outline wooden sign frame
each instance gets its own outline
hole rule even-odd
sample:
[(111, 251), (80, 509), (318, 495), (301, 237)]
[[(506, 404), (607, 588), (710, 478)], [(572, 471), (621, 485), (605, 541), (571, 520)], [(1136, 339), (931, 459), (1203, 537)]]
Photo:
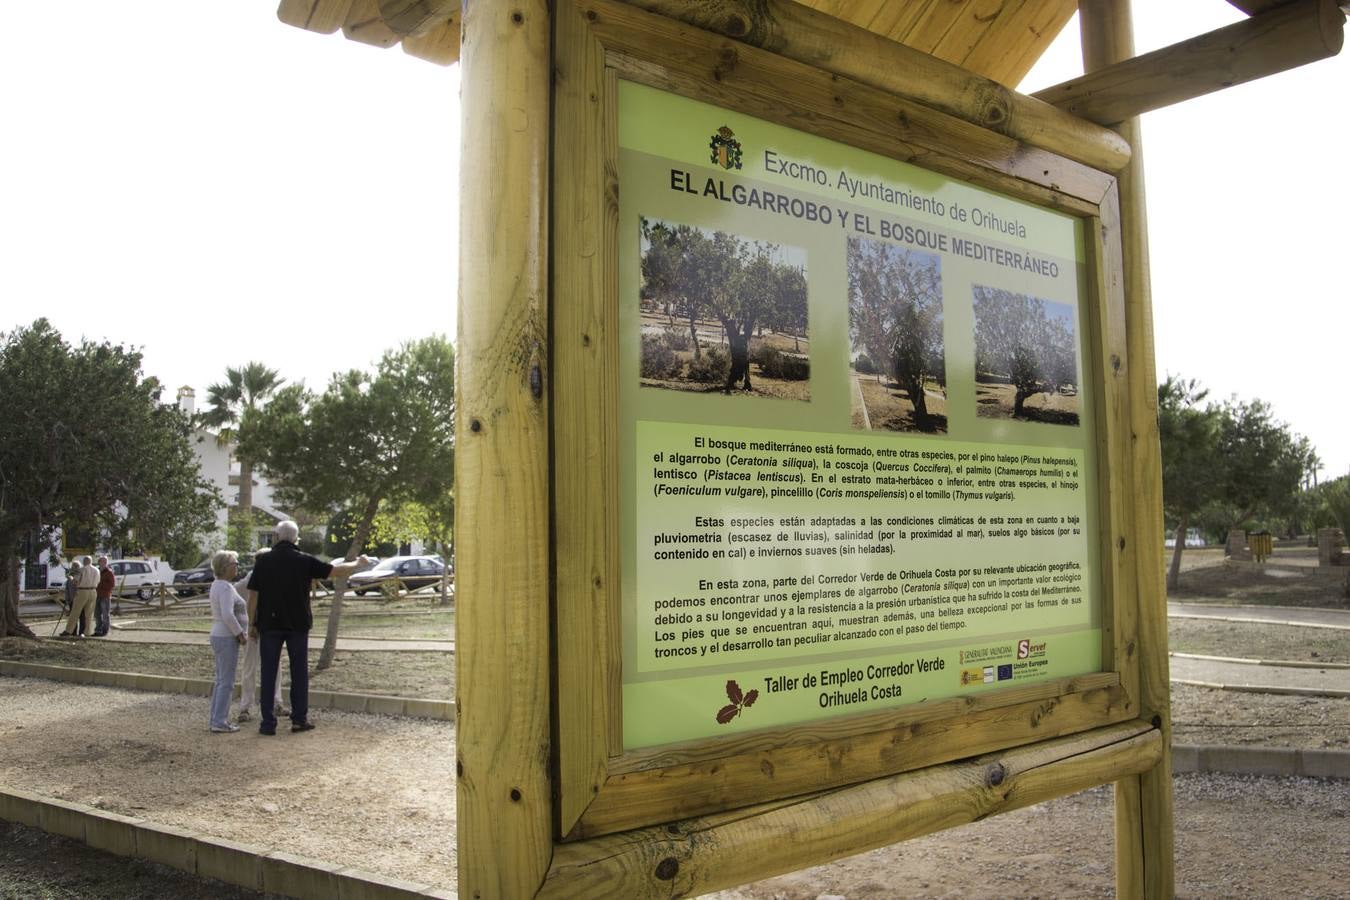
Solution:
[(1104, 672), (819, 723), (624, 753), (620, 743), (619, 675), (618, 364), (617, 152), (616, 90), (623, 78), (828, 137), (1084, 218), (1091, 237), (1091, 313), (1084, 332), (1098, 371), (1087, 378), (1101, 412), (1098, 444), (1102, 524), (1122, 521), (1129, 494), (1122, 480), (1128, 431), (1120, 382), (1103, 362), (1124, 356), (1117, 179), (1046, 151), (1035, 151), (963, 121), (754, 48), (736, 47), (660, 17), (602, 0), (559, 3), (555, 27), (553, 299), (555, 363), (554, 435), (555, 509), (568, 521), (555, 523), (557, 646), (587, 651), (560, 653), (557, 666), (559, 833), (566, 839), (586, 838), (826, 789), (1130, 720), (1137, 714), (1137, 664), (1129, 649), (1137, 640), (1128, 566), (1111, 528), (1102, 528)]
[[(1117, 885), (1143, 885), (1147, 858), (1164, 847), (1163, 878), (1170, 884), (1170, 803), (1161, 803), (1162, 841), (1143, 834), (1159, 781), (1168, 776), (1165, 637), (1148, 580), (1155, 558), (1132, 543), (1152, 526), (1138, 436), (1153, 410), (1152, 367), (1129, 365), (1152, 346), (1126, 284), (1138, 263), (1125, 255), (1132, 241), (1118, 177), (868, 84), (611, 0), (560, 0), (509, 10), (485, 3), (466, 7), (462, 55), (465, 69), (464, 121), (485, 123), (482, 134), (467, 135), (462, 188), (459, 422), (461, 608), (457, 648), (460, 893), (469, 896), (644, 896), (697, 893), (833, 859), (1110, 781), (1132, 785), (1118, 800)], [(615, 97), (624, 78), (862, 148), (1082, 218), (1090, 273), (1083, 362), (1097, 417), (1102, 672), (811, 724), (626, 753), (621, 743), (618, 497), (618, 148)]]

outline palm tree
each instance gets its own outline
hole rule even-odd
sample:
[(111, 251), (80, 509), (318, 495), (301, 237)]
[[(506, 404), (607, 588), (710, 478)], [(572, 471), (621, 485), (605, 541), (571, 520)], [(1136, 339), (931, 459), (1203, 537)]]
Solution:
[[(207, 408), (199, 416), (200, 423), (216, 430), (218, 446), (239, 444), (241, 429), (246, 427), (250, 418), (285, 381), (278, 372), (255, 360), (238, 369), (227, 367), (225, 382), (211, 385), (208, 389)], [(241, 522), (252, 523), (252, 480), (253, 460), (236, 448), (240, 466), (240, 478), (238, 506)]]

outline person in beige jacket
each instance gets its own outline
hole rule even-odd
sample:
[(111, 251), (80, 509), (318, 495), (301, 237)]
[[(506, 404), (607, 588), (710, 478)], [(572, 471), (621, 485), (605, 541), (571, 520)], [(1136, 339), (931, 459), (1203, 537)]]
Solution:
[[(92, 634), (93, 630), (92, 623), (93, 615), (96, 604), (96, 592), (99, 581), (99, 572), (90, 556), (84, 556), (81, 560), (74, 598), (68, 620), (62, 636), (76, 637), (76, 622), (82, 622), (84, 634)], [(76, 577), (72, 570), (72, 578)]]

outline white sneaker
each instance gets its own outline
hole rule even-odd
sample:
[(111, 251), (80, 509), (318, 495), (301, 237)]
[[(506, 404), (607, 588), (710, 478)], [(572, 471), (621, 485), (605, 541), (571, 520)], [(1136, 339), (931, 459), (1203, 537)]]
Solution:
[(232, 733), (237, 732), (240, 730), (238, 726), (227, 722), (223, 727), (211, 727), (210, 730), (213, 733)]

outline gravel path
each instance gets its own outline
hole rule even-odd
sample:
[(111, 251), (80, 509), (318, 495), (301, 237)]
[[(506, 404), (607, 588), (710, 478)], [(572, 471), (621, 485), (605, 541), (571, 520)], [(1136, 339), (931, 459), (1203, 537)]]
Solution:
[(421, 883), (454, 883), (454, 726), (450, 723), (325, 711), (313, 717), (319, 728), (306, 734), (291, 734), (283, 723), (276, 736), (264, 737), (251, 727), (234, 734), (211, 734), (207, 727), (207, 700), (176, 695), (156, 694), (21, 678), (0, 678), (0, 784), (218, 837), (344, 864)]
[(1170, 601), (1168, 605), (1168, 617), (1214, 618), (1231, 621), (1297, 625), (1308, 627), (1343, 629), (1350, 630), (1350, 610), (1251, 605), (1229, 605), (1205, 603), (1183, 603)]
[[(228, 736), (207, 733), (205, 700), (26, 679), (0, 680), (0, 783), (212, 835), (416, 881), (452, 887), (454, 880), (454, 729), (452, 724), (326, 712), (313, 733), (265, 738), (251, 730)], [(723, 900), (812, 900), (826, 894), (854, 898), (940, 897), (1110, 897), (1113, 892), (1113, 806), (1110, 788), (1100, 788), (936, 835), (715, 895)], [(1350, 897), (1350, 782), (1207, 775), (1176, 778), (1178, 895), (1184, 897)], [(1174, 712), (1182, 722), (1213, 715), (1214, 724), (1238, 725), (1249, 702), (1303, 704), (1306, 700), (1180, 688)], [(1344, 700), (1331, 700), (1326, 734), (1345, 736)], [(124, 897), (82, 881), (67, 897)], [(108, 858), (98, 865), (136, 874), (140, 862)], [(1292, 717), (1300, 727), (1308, 723), (1310, 706), (1302, 705)], [(44, 854), (42, 838), (25, 838), (34, 855)], [(35, 892), (1, 890), (0, 896), (34, 896)], [(197, 896), (216, 896), (208, 883)], [(1295, 742), (1312, 740), (1296, 728)]]
[[(1114, 805), (1112, 788), (1099, 788), (829, 864), (711, 895), (716, 900), (796, 900), (910, 898), (1114, 898)], [(1209, 775), (1175, 778), (1177, 898), (1350, 898), (1349, 781)]]
[[(454, 652), (455, 643), (451, 640), (410, 640), (391, 638), (360, 638), (338, 637), (336, 644), (336, 650), (363, 651), (431, 651)], [(145, 628), (123, 629), (115, 625), (106, 638), (115, 642), (179, 644), (209, 646), (209, 634), (202, 632), (163, 630), (153, 630)], [(323, 646), (322, 632), (312, 632), (310, 638), (310, 648), (317, 648)]]

